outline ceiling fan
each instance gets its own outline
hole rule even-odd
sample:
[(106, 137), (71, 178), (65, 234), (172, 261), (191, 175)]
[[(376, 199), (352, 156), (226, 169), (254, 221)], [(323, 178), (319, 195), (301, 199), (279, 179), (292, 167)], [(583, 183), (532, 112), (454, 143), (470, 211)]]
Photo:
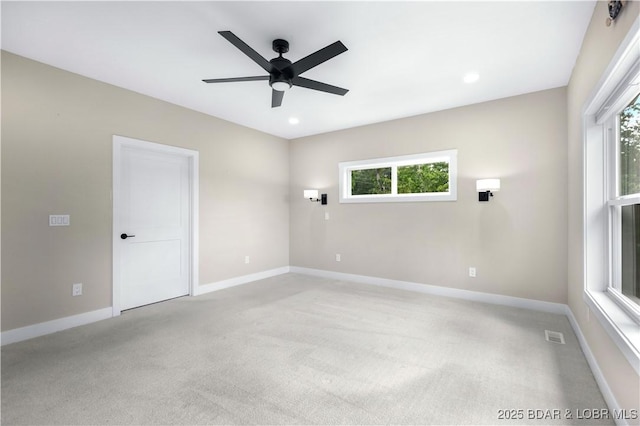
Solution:
[(221, 35), (266, 71), (270, 75), (231, 78), (211, 79), (201, 80), (207, 83), (216, 83), (249, 81), (268, 80), (272, 90), (272, 108), (281, 106), (285, 91), (293, 86), (297, 86), (343, 96), (347, 93), (348, 89), (341, 88), (299, 76), (304, 72), (348, 50), (339, 40), (293, 63), (281, 55), (289, 51), (289, 43), (285, 40), (279, 39), (273, 40), (272, 47), (279, 56), (268, 61), (230, 31), (218, 31)]

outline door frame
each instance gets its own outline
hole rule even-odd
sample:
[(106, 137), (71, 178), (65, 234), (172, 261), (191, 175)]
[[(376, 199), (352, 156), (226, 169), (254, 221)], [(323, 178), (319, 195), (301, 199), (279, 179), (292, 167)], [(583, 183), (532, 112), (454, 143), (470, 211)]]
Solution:
[(113, 134), (113, 166), (112, 199), (113, 212), (112, 219), (112, 316), (119, 316), (121, 312), (121, 287), (122, 283), (120, 259), (121, 253), (120, 234), (121, 230), (120, 215), (122, 207), (121, 195), (119, 190), (122, 179), (122, 148), (133, 148), (146, 151), (167, 154), (188, 159), (189, 191), (189, 206), (190, 210), (189, 219), (190, 250), (189, 263), (189, 295), (193, 296), (199, 281), (199, 157), (198, 151), (140, 140)]

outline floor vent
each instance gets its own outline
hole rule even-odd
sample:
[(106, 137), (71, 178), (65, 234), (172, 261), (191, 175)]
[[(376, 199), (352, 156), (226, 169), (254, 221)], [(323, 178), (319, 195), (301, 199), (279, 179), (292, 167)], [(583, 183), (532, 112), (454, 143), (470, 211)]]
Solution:
[(562, 333), (553, 331), (545, 330), (545, 339), (549, 342), (560, 344), (565, 344), (565, 342), (564, 337)]

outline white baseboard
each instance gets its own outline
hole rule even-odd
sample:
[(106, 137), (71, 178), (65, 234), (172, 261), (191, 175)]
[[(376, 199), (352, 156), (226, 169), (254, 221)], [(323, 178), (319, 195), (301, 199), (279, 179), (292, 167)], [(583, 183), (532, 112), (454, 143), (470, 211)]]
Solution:
[(107, 319), (112, 317), (112, 308), (110, 307), (45, 322), (23, 327), (2, 332), (0, 336), (0, 341), (2, 346), (57, 332), (67, 329)]
[(284, 274), (290, 272), (290, 267), (286, 266), (256, 273), (237, 277), (203, 285), (198, 286), (194, 291), (194, 296), (196, 296), (223, 289), (271, 277)]
[(535, 300), (459, 289), (436, 286), (404, 281), (394, 280), (375, 277), (351, 274), (322, 270), (291, 266), (289, 272), (317, 276), (326, 278), (350, 281), (429, 294), (441, 296), (521, 308), (538, 311), (559, 314), (565, 314), (567, 305), (556, 303)]
[[(608, 384), (598, 364), (595, 357), (591, 351), (578, 323), (572, 311), (569, 306), (566, 305), (565, 313), (579, 342), (582, 350), (608, 407), (611, 412), (621, 412), (622, 410)], [(614, 419), (617, 425), (622, 426), (630, 425), (625, 419)]]
[[(557, 314), (563, 314), (567, 316), (610, 411), (621, 410), (575, 318), (569, 306), (563, 304), (471, 291), (375, 277), (292, 266), (287, 266), (198, 286), (194, 292), (195, 296), (291, 272), (295, 273), (332, 279), (343, 280), (404, 290), (422, 293), (514, 307)], [(0, 344), (4, 345), (29, 339), (102, 320), (112, 318), (112, 306), (98, 310), (7, 331), (0, 333)], [(616, 424), (620, 426), (628, 425), (627, 421), (616, 419)]]
[[(36, 324), (2, 332), (0, 335), (0, 345), (5, 345), (22, 341), (79, 326), (95, 322), (113, 317), (113, 307), (106, 308)], [(289, 272), (289, 266), (269, 270), (225, 280), (197, 287), (193, 294), (195, 296), (222, 289), (248, 283), (254, 281), (278, 275), (284, 274)]]

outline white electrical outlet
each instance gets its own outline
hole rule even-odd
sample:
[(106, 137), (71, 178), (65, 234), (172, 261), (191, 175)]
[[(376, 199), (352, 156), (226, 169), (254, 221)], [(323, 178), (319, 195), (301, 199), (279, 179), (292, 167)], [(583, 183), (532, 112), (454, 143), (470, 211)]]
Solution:
[(70, 226), (70, 215), (49, 215), (49, 226)]
[(341, 261), (341, 256), (340, 254), (336, 254), (335, 257), (336, 261), (339, 262)]
[(475, 279), (476, 275), (476, 268), (474, 267), (470, 267), (469, 270), (469, 277), (474, 277)]
[(82, 295), (82, 283), (77, 283), (72, 285), (72, 296), (78, 296)]
[(246, 255), (248, 256), (245, 256), (245, 264), (249, 264), (250, 262), (250, 256)]
[(330, 218), (329, 212), (325, 212), (324, 216), (325, 218), (325, 220), (329, 220)]

